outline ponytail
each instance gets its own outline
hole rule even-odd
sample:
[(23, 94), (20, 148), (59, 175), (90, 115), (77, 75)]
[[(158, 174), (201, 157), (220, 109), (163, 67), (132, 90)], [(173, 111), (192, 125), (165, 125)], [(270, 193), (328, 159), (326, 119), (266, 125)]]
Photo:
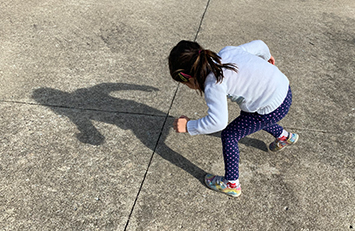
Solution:
[(181, 78), (181, 76), (187, 77), (192, 77), (197, 85), (201, 95), (204, 91), (204, 84), (208, 74), (212, 72), (216, 78), (218, 83), (223, 81), (224, 76), (223, 72), (223, 68), (231, 70), (237, 72), (237, 66), (231, 63), (227, 63), (221, 64), (221, 58), (215, 52), (208, 50), (203, 49), (199, 44), (195, 42), (185, 41), (181, 41), (173, 48), (169, 56), (169, 65), (170, 73), (173, 79), (179, 82), (186, 82), (187, 78)]

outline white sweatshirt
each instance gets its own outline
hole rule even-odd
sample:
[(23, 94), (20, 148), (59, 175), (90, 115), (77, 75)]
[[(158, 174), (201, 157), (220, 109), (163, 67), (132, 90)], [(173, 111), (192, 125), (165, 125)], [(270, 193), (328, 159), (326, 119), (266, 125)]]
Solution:
[(227, 97), (237, 103), (242, 111), (261, 114), (269, 114), (280, 106), (286, 97), (289, 86), (289, 81), (285, 75), (275, 66), (267, 62), (271, 57), (269, 49), (265, 43), (260, 40), (256, 40), (249, 43), (238, 46), (228, 46), (222, 49), (218, 54), (221, 58), (222, 63), (235, 63), (238, 69), (237, 73), (231, 70), (224, 69), (224, 78), (222, 82), (217, 83), (216, 78), (212, 72), (206, 77), (204, 94), (206, 103), (208, 107), (208, 115), (200, 119), (187, 121), (187, 129), (190, 135), (205, 134), (209, 134), (223, 130), (228, 124), (228, 112)]

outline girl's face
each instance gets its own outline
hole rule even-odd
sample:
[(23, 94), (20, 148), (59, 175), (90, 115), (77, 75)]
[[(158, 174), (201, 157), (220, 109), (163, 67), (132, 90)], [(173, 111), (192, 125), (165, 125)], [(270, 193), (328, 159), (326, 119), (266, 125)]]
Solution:
[(189, 82), (181, 82), (191, 89), (196, 89), (194, 90), (198, 89), (198, 87), (194, 79), (195, 78), (189, 78)]

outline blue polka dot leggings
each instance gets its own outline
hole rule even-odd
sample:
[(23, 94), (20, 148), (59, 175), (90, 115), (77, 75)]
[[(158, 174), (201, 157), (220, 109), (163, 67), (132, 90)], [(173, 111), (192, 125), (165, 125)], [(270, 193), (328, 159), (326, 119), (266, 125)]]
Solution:
[(270, 113), (265, 115), (261, 115), (257, 113), (249, 113), (241, 111), (240, 115), (225, 128), (222, 132), (221, 136), (223, 148), (223, 153), (225, 165), (225, 176), (226, 180), (237, 180), (239, 177), (239, 154), (238, 141), (242, 138), (246, 136), (256, 132), (260, 130), (264, 130), (272, 135), (276, 138), (280, 136), (283, 130), (281, 126), (277, 124), (288, 112), (292, 102), (292, 93), (290, 87), (288, 93), (284, 101), (277, 109)]

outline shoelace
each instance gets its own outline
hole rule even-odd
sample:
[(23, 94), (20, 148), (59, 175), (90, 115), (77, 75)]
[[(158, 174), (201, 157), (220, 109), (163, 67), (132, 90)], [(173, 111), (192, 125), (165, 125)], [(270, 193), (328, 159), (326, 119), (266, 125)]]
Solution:
[(212, 181), (211, 183), (220, 185), (221, 181), (225, 186), (224, 180), (223, 182), (223, 177), (221, 176), (215, 176)]

